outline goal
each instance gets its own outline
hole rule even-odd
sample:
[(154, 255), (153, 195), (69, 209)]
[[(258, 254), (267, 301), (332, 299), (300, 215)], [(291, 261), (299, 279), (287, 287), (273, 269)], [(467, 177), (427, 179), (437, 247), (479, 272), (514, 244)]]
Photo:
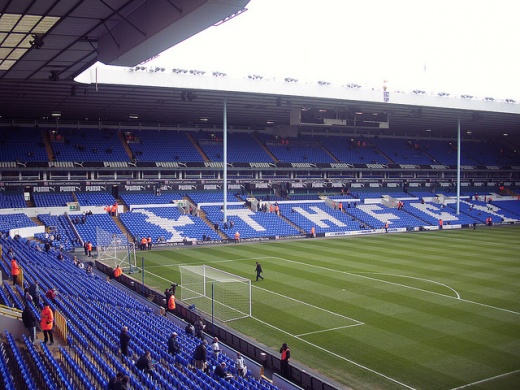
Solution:
[(134, 243), (128, 241), (128, 240), (124, 234), (119, 234), (107, 231), (99, 227), (96, 227), (96, 242), (98, 257), (98, 261), (99, 261), (113, 268), (114, 268), (118, 265), (123, 269), (125, 273), (133, 273), (139, 271), (136, 265), (136, 255)]
[(199, 266), (179, 266), (181, 279), (181, 300), (187, 303), (195, 304), (195, 307), (204, 312), (223, 322), (227, 322), (251, 316), (251, 280), (205, 265)]

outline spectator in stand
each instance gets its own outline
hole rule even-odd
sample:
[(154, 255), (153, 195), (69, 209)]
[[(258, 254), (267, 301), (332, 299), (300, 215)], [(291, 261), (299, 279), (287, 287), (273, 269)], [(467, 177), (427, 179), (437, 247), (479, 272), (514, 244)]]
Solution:
[(135, 365), (138, 370), (144, 371), (145, 374), (150, 374), (152, 373), (153, 365), (151, 357), (151, 353), (148, 349), (137, 361)]
[(195, 328), (195, 332), (197, 337), (202, 340), (204, 336), (203, 333), (205, 327), (202, 316), (201, 318), (200, 316), (195, 322), (194, 326)]
[(118, 203), (114, 203), (111, 208), (111, 214), (113, 217), (117, 216)]
[(88, 254), (88, 243), (86, 240), (83, 245), (84, 249), (84, 253), (86, 257)]
[(111, 378), (110, 379), (108, 383), (108, 390), (113, 390), (121, 388), (120, 386), (123, 378), (123, 374), (119, 372), (118, 372), (116, 376)]
[(13, 285), (17, 285), (18, 283), (18, 276), (20, 273), (20, 268), (17, 262), (16, 258), (13, 257), (12, 261), (11, 259), (11, 273), (13, 281)]
[(221, 351), (219, 345), (219, 341), (217, 337), (214, 337), (213, 341), (211, 345), (212, 350), (215, 357), (216, 362), (217, 361)]
[(55, 303), (56, 295), (57, 297), (57, 292), (56, 288), (51, 288), (45, 293), (45, 297), (50, 300), (54, 303)]
[(207, 349), (206, 351), (207, 341), (203, 340), (200, 344), (196, 346), (193, 356), (193, 358), (195, 361), (195, 367), (198, 369), (203, 370), (207, 360)]
[(121, 385), (119, 387), (115, 387), (116, 390), (125, 390), (129, 389), (129, 383), (130, 379), (129, 376), (124, 375), (121, 381)]
[(32, 296), (29, 291), (29, 288), (25, 288), (24, 291), (24, 297), (26, 301), (26, 303), (31, 302), (33, 302), (33, 300)]
[(44, 303), (44, 307), (40, 314), (41, 319), (40, 320), (40, 327), (44, 334), (44, 345), (50, 340), (50, 345), (54, 344), (52, 331), (53, 327), (54, 316), (52, 311), (48, 303)]
[(229, 380), (232, 376), (233, 375), (227, 372), (226, 373), (225, 367), (226, 369), (226, 364), (225, 362), (221, 362), (220, 365), (217, 365), (214, 371), (215, 376), (216, 376), (223, 379)]
[(36, 327), (37, 319), (33, 312), (30, 309), (29, 305), (27, 303), (22, 313), (22, 320), (25, 328), (28, 329), (30, 338), (32, 343), (34, 343), (36, 339)]
[(129, 334), (128, 333), (128, 327), (124, 326), (121, 331), (120, 334), (120, 342), (121, 354), (124, 356), (129, 356), (129, 345), (131, 338)]
[(173, 332), (170, 336), (168, 340), (168, 354), (169, 354), (174, 357), (174, 358), (176, 362), (176, 356), (180, 351), (180, 347), (178, 342), (177, 337), (178, 336), (176, 332)]
[(62, 253), (60, 251), (57, 256), (57, 260), (61, 261), (64, 260), (64, 257)]
[(242, 377), (245, 377), (247, 372), (247, 368), (245, 364), (245, 362), (243, 358), (239, 352), (237, 352), (237, 357), (235, 361), (235, 364), (238, 375)]
[(29, 288), (29, 293), (31, 294), (34, 304), (38, 309), (39, 307), (39, 303), (40, 293), (39, 282), (37, 279)]

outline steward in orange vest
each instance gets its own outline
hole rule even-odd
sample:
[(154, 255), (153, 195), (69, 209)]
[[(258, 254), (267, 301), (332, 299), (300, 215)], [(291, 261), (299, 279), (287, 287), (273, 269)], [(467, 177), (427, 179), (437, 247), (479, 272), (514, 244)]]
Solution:
[(174, 295), (171, 295), (168, 300), (168, 311), (172, 312), (172, 313), (174, 312), (176, 307), (176, 303), (175, 299), (176, 299)]
[(115, 279), (118, 280), (118, 278), (123, 272), (119, 265), (117, 265), (113, 272), (114, 276)]
[(54, 317), (51, 309), (48, 304), (44, 304), (44, 307), (41, 312), (40, 328), (41, 328), (44, 334), (44, 343), (46, 343), (50, 340), (50, 345), (54, 344), (53, 339), (53, 335), (52, 333)]
[(15, 258), (14, 257), (11, 261), (11, 272), (13, 280), (13, 285), (19, 284), (18, 283), (18, 276), (20, 272), (20, 267), (19, 267)]

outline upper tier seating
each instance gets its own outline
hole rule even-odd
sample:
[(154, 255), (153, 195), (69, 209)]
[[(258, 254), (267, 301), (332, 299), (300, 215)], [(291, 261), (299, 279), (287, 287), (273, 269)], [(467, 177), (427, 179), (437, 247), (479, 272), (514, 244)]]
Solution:
[(54, 207), (67, 206), (67, 202), (74, 202), (75, 200), (72, 193), (34, 193), (33, 196), (34, 202), (36, 207)]
[(343, 137), (315, 137), (313, 138), (318, 141), (341, 162), (355, 164), (373, 164), (377, 163), (384, 164), (388, 164), (390, 161), (379, 153), (375, 147), (367, 140), (360, 138), (354, 139)]
[(27, 128), (12, 127), (8, 128), (0, 128), (0, 161), (21, 162), (44, 162), (49, 160), (45, 146), (39, 130), (32, 128)]
[(164, 130), (146, 130), (144, 131), (133, 131), (132, 134), (138, 141), (130, 141), (128, 144), (137, 160), (148, 162), (204, 162), (203, 156), (197, 150), (188, 136), (186, 132), (182, 131)]
[(52, 146), (56, 160), (61, 161), (89, 162), (94, 161), (129, 161), (129, 157), (120, 139), (116, 130), (86, 128), (84, 129), (66, 129), (60, 130), (60, 140), (52, 141)]
[[(251, 134), (241, 133), (227, 133), (227, 162), (273, 162), (272, 158), (265, 151), (256, 141)], [(223, 148), (222, 133), (197, 132), (193, 134), (202, 149), (208, 158), (212, 161), (223, 161)]]
[(377, 148), (393, 162), (397, 164), (410, 164), (427, 165), (436, 163), (428, 154), (426, 149), (419, 142), (418, 149), (415, 149), (415, 144), (404, 139), (382, 138), (377, 137), (370, 140)]
[[(189, 193), (185, 194), (196, 204), (205, 203), (223, 203), (223, 194), (220, 192), (207, 192), (203, 193)], [(234, 194), (227, 192), (227, 202), (240, 202), (241, 200)]]
[(4, 193), (0, 194), (0, 208), (25, 208), (27, 205), (23, 194), (2, 194)]
[(258, 137), (274, 156), (281, 162), (323, 163), (331, 163), (336, 162), (334, 158), (329, 155), (319, 142), (307, 137), (289, 138), (287, 143), (282, 143), (282, 139), (278, 139), (266, 134), (257, 134)]
[(124, 203), (129, 207), (135, 205), (158, 204), (170, 204), (174, 200), (183, 200), (183, 195), (178, 193), (174, 193), (164, 192), (159, 196), (154, 193), (134, 193), (128, 192), (126, 193), (122, 193), (120, 196)]
[(81, 206), (105, 206), (112, 205), (116, 203), (116, 199), (112, 195), (105, 192), (87, 192), (85, 193), (77, 193), (75, 194), (78, 201)]

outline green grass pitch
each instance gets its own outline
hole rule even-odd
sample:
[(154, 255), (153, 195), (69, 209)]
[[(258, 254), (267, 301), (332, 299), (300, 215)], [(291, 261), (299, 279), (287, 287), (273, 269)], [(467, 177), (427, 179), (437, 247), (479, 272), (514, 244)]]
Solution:
[(353, 389), (520, 389), (520, 226), (501, 227), (409, 233), (326, 239), (313, 239), (204, 247), (190, 247), (138, 253), (138, 258), (145, 257), (145, 283), (163, 290), (172, 281), (180, 281), (178, 265), (196, 265), (205, 264), (254, 280), (255, 261), (263, 265), (265, 281), (253, 282), (252, 318), (231, 321), (228, 325), (276, 351), (284, 341), (291, 347), (293, 359)]

